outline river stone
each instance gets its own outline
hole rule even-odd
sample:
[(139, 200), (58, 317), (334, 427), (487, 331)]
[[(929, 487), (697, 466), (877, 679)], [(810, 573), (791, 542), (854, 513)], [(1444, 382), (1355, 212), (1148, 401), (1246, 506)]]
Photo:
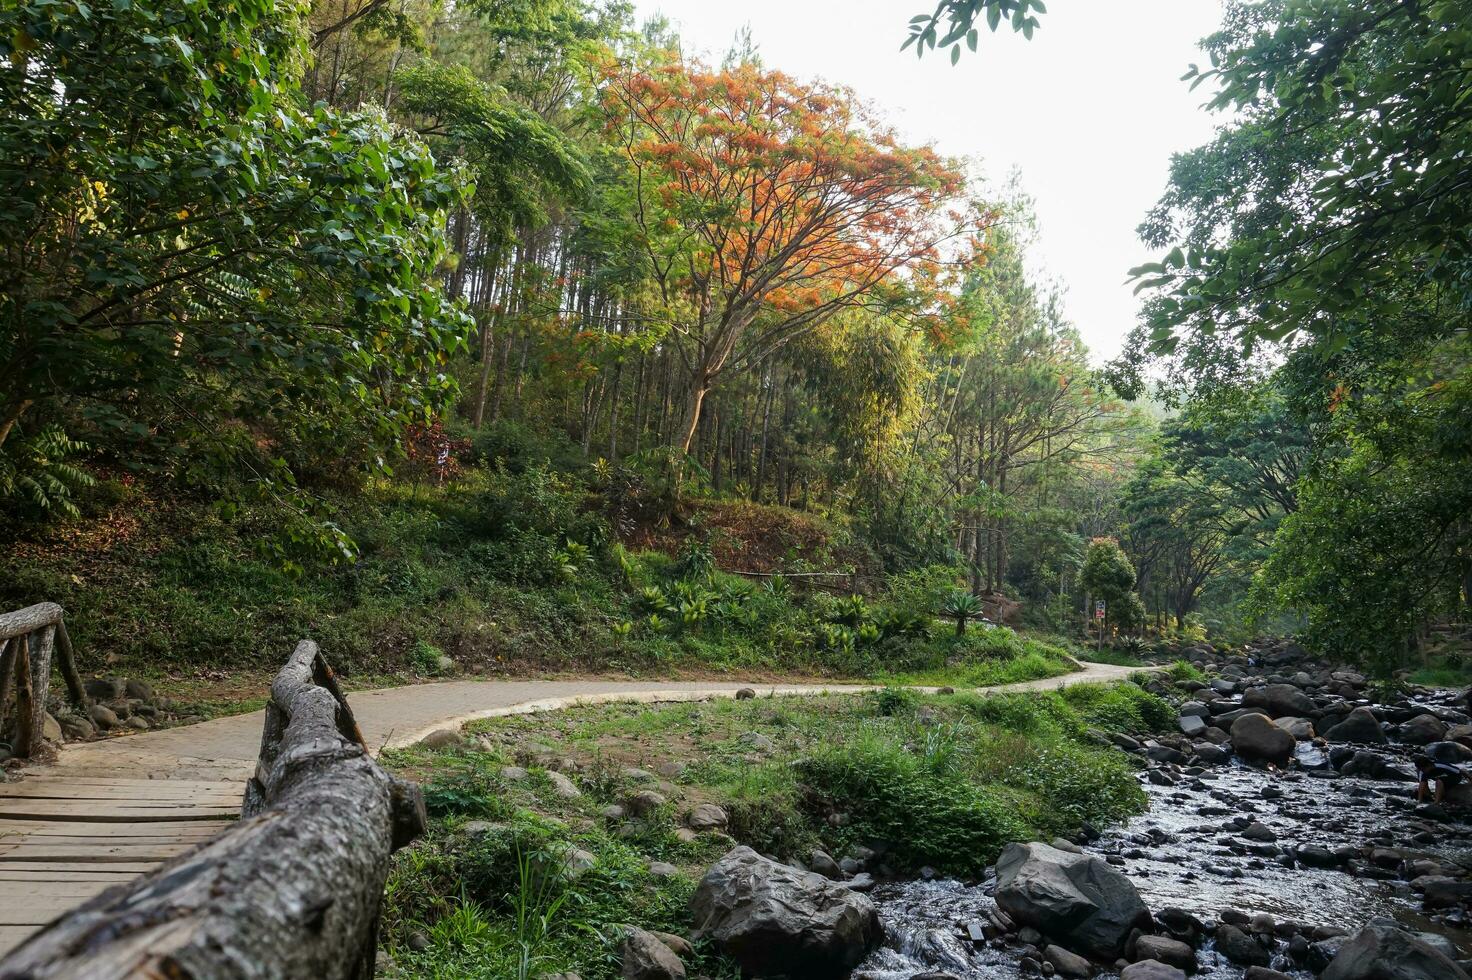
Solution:
[(710, 939), (740, 964), (745, 972), (758, 977), (784, 974), (801, 977), (845, 978), (884, 937), (877, 909), (867, 897), (840, 886), (815, 873), (800, 871), (761, 856), (747, 846), (738, 846), (723, 856), (704, 875), (691, 901), (696, 936)]
[(1242, 966), (1249, 966), (1253, 965), (1266, 966), (1270, 965), (1270, 954), (1258, 941), (1236, 926), (1224, 922), (1219, 924), (1215, 936), (1217, 950), (1230, 961)]
[(119, 724), (119, 718), (114, 711), (101, 704), (93, 704), (88, 710), (90, 719), (99, 729), (109, 729), (115, 727)]
[(1274, 723), (1290, 733), (1299, 741), (1311, 740), (1315, 734), (1313, 723), (1307, 718), (1288, 716), (1275, 718)]
[(1178, 725), (1183, 734), (1189, 737), (1195, 737), (1204, 733), (1209, 726), (1201, 717), (1192, 715), (1181, 715), (1178, 720)]
[(831, 855), (820, 849), (815, 848), (810, 852), (809, 868), (814, 872), (832, 880), (839, 880), (844, 876), (838, 863)]
[(43, 721), (42, 735), (43, 739), (52, 742), (61, 742), (63, 737), (63, 731), (61, 725), (55, 717), (48, 712), (44, 714)]
[(684, 965), (671, 949), (655, 935), (630, 925), (620, 949), (622, 976), (626, 980), (685, 980), (687, 974)]
[(1238, 718), (1231, 726), (1232, 745), (1237, 754), (1248, 759), (1281, 765), (1285, 765), (1295, 749), (1297, 742), (1293, 735), (1277, 726), (1265, 716), (1260, 714), (1247, 714)]
[(1266, 967), (1258, 966), (1254, 966), (1249, 968), (1245, 975), (1245, 980), (1293, 980), (1288, 975)]
[(1249, 688), (1243, 695), (1242, 703), (1244, 707), (1259, 707), (1264, 709), (1274, 718), (1289, 716), (1301, 717), (1312, 713), (1315, 709), (1314, 701), (1296, 687), (1288, 684), (1269, 684), (1264, 686)]
[(1382, 727), (1369, 707), (1357, 707), (1343, 721), (1323, 733), (1327, 740), (1337, 742), (1379, 743), (1388, 742)]
[(1337, 954), (1320, 976), (1320, 980), (1472, 980), (1456, 962), (1397, 926), (1393, 920), (1385, 917), (1375, 917), (1351, 939), (1342, 944)]
[(1399, 737), (1402, 742), (1414, 745), (1426, 745), (1444, 739), (1449, 727), (1434, 715), (1427, 713), (1417, 716), (1404, 723), (1400, 728)]
[(1127, 966), (1120, 972), (1120, 980), (1186, 980), (1186, 974), (1179, 968), (1154, 960), (1144, 960)]
[(1194, 949), (1186, 943), (1175, 939), (1159, 936), (1141, 936), (1135, 947), (1135, 957), (1136, 961), (1155, 960), (1194, 973), (1198, 965)]
[(1088, 978), (1092, 976), (1094, 971), (1088, 960), (1057, 945), (1049, 945), (1044, 948), (1043, 953), (1044, 960), (1053, 966), (1058, 975), (1071, 978)]
[(1111, 959), (1120, 955), (1133, 928), (1148, 926), (1151, 915), (1129, 879), (1097, 856), (1064, 852), (1041, 843), (1010, 843), (997, 860), (995, 899), (999, 907), (1019, 923), (1034, 927), (1072, 950)]
[(1385, 757), (1367, 750), (1362, 750), (1356, 752), (1349, 762), (1345, 764), (1341, 770), (1342, 775), (1378, 780), (1403, 781), (1416, 781), (1417, 777), (1409, 771), (1394, 764)]

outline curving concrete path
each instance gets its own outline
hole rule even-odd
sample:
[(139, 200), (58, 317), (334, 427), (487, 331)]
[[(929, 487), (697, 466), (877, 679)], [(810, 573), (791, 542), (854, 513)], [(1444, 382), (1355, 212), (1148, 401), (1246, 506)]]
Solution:
[[(255, 767), (265, 712), (257, 711), (187, 726), (66, 746), (54, 766), (29, 768), (26, 779), (0, 786), (0, 956), (55, 917), (106, 888), (146, 872), (219, 833), (238, 812), (243, 784)], [(525, 681), (463, 680), (349, 693), (349, 700), (367, 743), (376, 751), (413, 744), (430, 732), (481, 718), (560, 709), (574, 705), (615, 701), (670, 702), (730, 697), (745, 686), (764, 694), (852, 693), (876, 689), (872, 684), (753, 684), (670, 681)], [(1081, 671), (1060, 677), (979, 689), (992, 692), (1058, 689), (1070, 684), (1121, 680), (1137, 669), (1089, 664)]]

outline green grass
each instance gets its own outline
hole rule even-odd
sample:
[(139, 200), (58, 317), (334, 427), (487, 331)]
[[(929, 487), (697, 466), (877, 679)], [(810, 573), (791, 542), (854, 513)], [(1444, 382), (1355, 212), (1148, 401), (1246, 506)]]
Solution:
[(1076, 670), (1067, 650), (1062, 647), (1018, 634), (1005, 627), (973, 627), (962, 637), (949, 637), (947, 655), (944, 660), (926, 669), (884, 672), (880, 676), (884, 683), (911, 686), (985, 687), (1060, 676)]
[(1468, 666), (1464, 660), (1453, 663), (1434, 664), (1411, 673), (1408, 678), (1409, 683), (1427, 687), (1460, 688), (1472, 687), (1472, 666)]
[(1125, 667), (1142, 667), (1146, 664), (1139, 657), (1124, 651), (1109, 649), (1098, 649), (1090, 647), (1084, 647), (1073, 652), (1079, 661)]
[[(691, 927), (686, 904), (700, 874), (730, 843), (714, 834), (684, 841), (674, 833), (680, 815), (697, 802), (715, 802), (728, 811), (731, 837), (782, 859), (803, 858), (817, 845), (840, 857), (859, 844), (881, 848), (885, 865), (899, 873), (927, 864), (946, 873), (977, 878), (1007, 841), (1068, 834), (1085, 821), (1102, 825), (1142, 811), (1145, 800), (1127, 756), (1098, 744), (1096, 730), (1149, 731), (1173, 720), (1166, 702), (1132, 685), (1084, 685), (1047, 693), (929, 695), (894, 687), (863, 695), (787, 696), (662, 705), (614, 704), (473, 722), (474, 747), (438, 752), (414, 749), (386, 753), (389, 766), (423, 781), (433, 824), (427, 838), (396, 857), (384, 903), (384, 942), (409, 977), (531, 976), (571, 969), (589, 980), (616, 978), (617, 925), (627, 923), (684, 935)], [(601, 811), (641, 787), (627, 767), (653, 771), (670, 760), (685, 763), (683, 773), (658, 787), (670, 802), (644, 820), (609, 821)], [(558, 798), (537, 762), (571, 758), (581, 798)], [(710, 977), (735, 977), (735, 970), (709, 948), (687, 966)], [(576, 878), (556, 872), (569, 847), (589, 852), (594, 865)], [(649, 874), (649, 860), (668, 861), (680, 870), (670, 878)], [(531, 770), (524, 779), (505, 779), (500, 768), (515, 761)], [(416, 932), (428, 940), (428, 948), (413, 953), (406, 943)]]

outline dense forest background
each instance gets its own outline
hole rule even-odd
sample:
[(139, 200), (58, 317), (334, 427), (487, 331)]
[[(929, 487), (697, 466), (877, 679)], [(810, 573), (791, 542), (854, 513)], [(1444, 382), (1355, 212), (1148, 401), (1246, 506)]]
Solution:
[[(696, 660), (846, 669), (859, 662), (924, 668), (912, 649), (931, 616), (1002, 618), (1072, 638), (1236, 641), (1256, 631), (1300, 632), (1307, 644), (1388, 666), (1445, 646), (1472, 592), (1472, 374), (1468, 370), (1467, 105), (1465, 4), (1234, 2), (1197, 80), (1226, 119), (1215, 142), (1182, 156), (1140, 235), (1164, 257), (1137, 271), (1144, 312), (1124, 357), (1100, 368), (1060, 310), (1059, 285), (1027, 259), (1035, 231), (1025, 194), (972, 180), (967, 165), (906, 144), (850, 90), (786, 76), (744, 37), (714, 66), (687, 55), (666, 23), (636, 23), (628, 4), (579, 0), (22, 3), (0, 9), (0, 250), (0, 495), (10, 547), (0, 593), (10, 604), (60, 600), (98, 651), (179, 663), (272, 662), (297, 633), (312, 632), (371, 668), (434, 667), (444, 651), (481, 666), (532, 659), (627, 665)], [(1034, 30), (1035, 3), (949, 3), (911, 25), (911, 47), (969, 57), (984, 29)], [(809, 572), (842, 572), (855, 605), (824, 597), (793, 613), (784, 590)]]

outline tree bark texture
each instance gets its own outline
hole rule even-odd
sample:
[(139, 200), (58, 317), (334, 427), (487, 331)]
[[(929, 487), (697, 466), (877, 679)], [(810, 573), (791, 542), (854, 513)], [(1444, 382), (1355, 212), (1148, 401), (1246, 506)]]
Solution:
[(217, 838), (133, 883), (113, 888), (57, 920), (0, 961), (0, 980), (190, 978), (194, 980), (252, 980), (270, 978), (367, 979), (373, 974), (379, 904), (392, 852), (421, 834), (426, 818), (418, 786), (392, 777), (375, 762), (361, 741), (353, 717), (315, 643), (304, 640), (274, 681), (257, 771), (248, 788), (242, 819)]

